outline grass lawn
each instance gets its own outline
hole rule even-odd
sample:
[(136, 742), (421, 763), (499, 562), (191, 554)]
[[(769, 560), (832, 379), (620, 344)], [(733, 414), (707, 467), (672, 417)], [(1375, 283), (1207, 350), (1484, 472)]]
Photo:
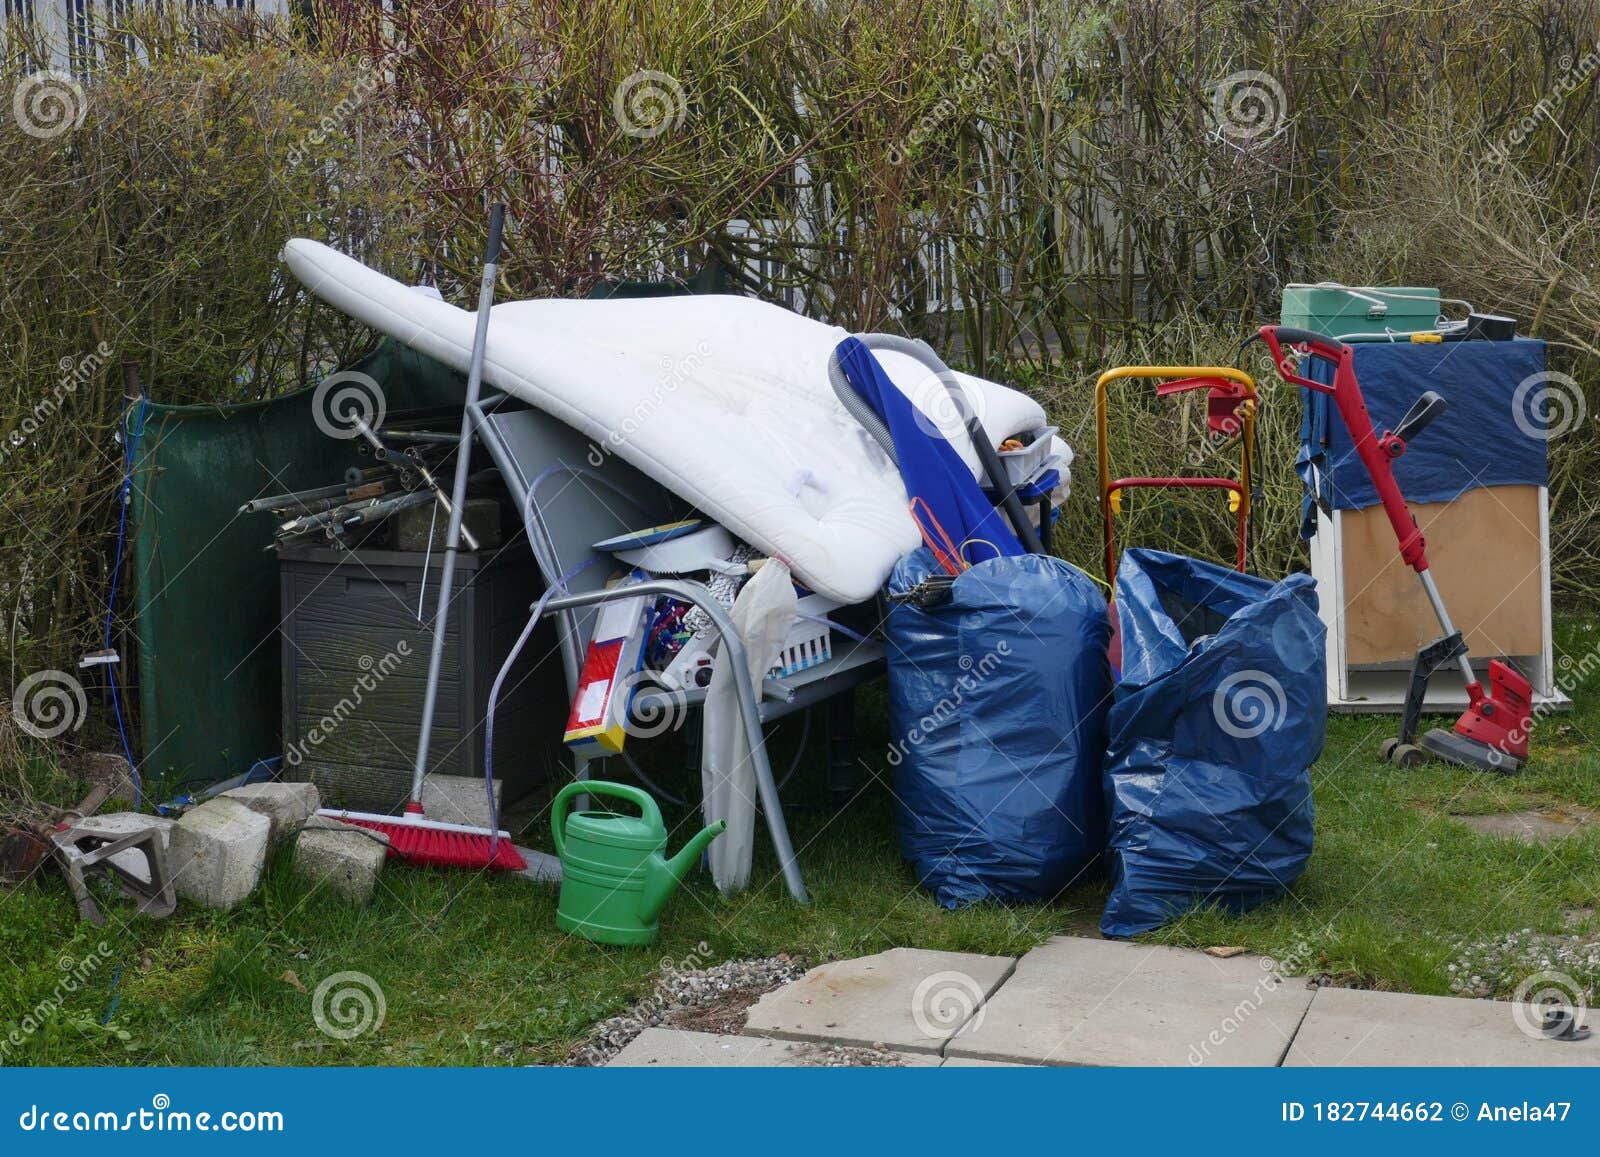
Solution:
[[(664, 960), (694, 965), (786, 951), (815, 961), (902, 945), (1015, 954), (1061, 932), (1093, 934), (1106, 892), (1100, 881), (1075, 889), (1048, 906), (943, 911), (919, 890), (898, 855), (886, 785), (876, 778), (844, 811), (793, 809), (789, 818), (815, 903), (803, 908), (786, 899), (769, 851), (758, 842), (756, 885), (747, 895), (723, 900), (702, 876), (669, 902), (659, 945), (645, 950), (605, 949), (558, 934), (553, 888), (390, 866), (371, 907), (361, 910), (301, 888), (281, 856), (252, 900), (229, 914), (213, 914), (186, 905), (167, 922), (134, 918), (127, 902), (111, 902), (106, 929), (80, 925), (65, 885), (54, 874), (0, 895), (0, 1039), (31, 1017), (40, 1027), (0, 1050), (7, 1064), (507, 1064), (560, 1061), (593, 1023), (647, 995)], [(1544, 719), (1535, 735), (1533, 764), (1519, 779), (1503, 779), (1440, 766), (1398, 772), (1376, 758), (1391, 717), (1334, 717), (1315, 776), (1318, 844), (1309, 868), (1290, 895), (1241, 918), (1195, 913), (1150, 939), (1184, 945), (1235, 944), (1300, 962), (1343, 983), (1447, 994), (1461, 945), (1519, 932), (1600, 933), (1600, 826), (1543, 846), (1478, 835), (1449, 816), (1568, 805), (1600, 806), (1600, 696), (1575, 681), (1576, 712)], [(332, 973), (365, 972), (380, 983), (387, 1005), (382, 1027), (346, 1043), (317, 1030), (309, 991)], [(1600, 644), (1600, 623), (1565, 618), (1558, 632), (1558, 653), (1570, 656), (1573, 675)], [(880, 703), (869, 696), (863, 703), (862, 752), (884, 751)], [(62, 991), (62, 980), (87, 956), (97, 960), (75, 992)], [(1522, 977), (1514, 967), (1485, 981), (1503, 995)], [(692, 828), (693, 817), (679, 814), (673, 849)], [(797, 803), (807, 794), (804, 769), (795, 783)]]

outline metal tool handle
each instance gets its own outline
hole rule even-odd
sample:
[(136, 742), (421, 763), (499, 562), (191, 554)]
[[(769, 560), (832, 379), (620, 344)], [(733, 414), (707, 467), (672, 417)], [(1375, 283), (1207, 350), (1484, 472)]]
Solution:
[(479, 397), (489, 318), (494, 298), (505, 213), (503, 204), (495, 203), (491, 209), (488, 243), (480, 285), (475, 333), (469, 366), (448, 523), (445, 554), (432, 630), (431, 648), (413, 777), (411, 797), (406, 810), (411, 813), (421, 813), (421, 803), (444, 648), (446, 618), (453, 592), (453, 581), (462, 530), (462, 518), (470, 466), (474, 409)]

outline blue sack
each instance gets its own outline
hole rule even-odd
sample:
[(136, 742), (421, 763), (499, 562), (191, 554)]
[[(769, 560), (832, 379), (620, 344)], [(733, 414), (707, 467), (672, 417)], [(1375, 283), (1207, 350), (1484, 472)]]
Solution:
[(1208, 903), (1238, 914), (1285, 891), (1303, 871), (1314, 846), (1310, 766), (1321, 753), (1326, 724), (1325, 639), (1312, 578), (1299, 573), (1277, 583), (1186, 557), (1151, 550), (1128, 549), (1118, 566), (1115, 599), (1121, 638), (1122, 670), (1110, 716), (1110, 740), (1105, 773), (1112, 891), (1100, 924), (1105, 936), (1125, 937), (1154, 929), (1195, 907)]
[[(926, 609), (894, 602), (887, 619), (890, 750), (902, 850), (920, 880), (946, 908), (983, 900), (1047, 901), (1096, 863), (1104, 846), (1104, 814), (1100, 783), (1111, 687), (1107, 651), (1110, 630), (1104, 598), (1092, 580), (1063, 560), (1039, 555), (996, 557), (974, 565), (954, 581), (949, 602)], [(938, 567), (931, 550), (922, 547), (901, 559), (888, 582), (891, 596), (912, 589)]]

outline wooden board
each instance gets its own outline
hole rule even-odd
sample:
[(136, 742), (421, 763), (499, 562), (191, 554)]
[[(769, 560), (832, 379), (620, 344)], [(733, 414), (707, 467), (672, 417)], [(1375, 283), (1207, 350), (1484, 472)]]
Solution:
[[(1451, 503), (1414, 504), (1412, 509), (1426, 537), (1429, 562), (1448, 609), (1475, 658), (1542, 655), (1545, 635), (1538, 486), (1506, 486), (1471, 489)], [(1415, 573), (1400, 560), (1394, 534), (1381, 507), (1340, 512), (1345, 605), (1346, 661), (1350, 667), (1410, 661), (1417, 647), (1439, 637), (1438, 625)]]

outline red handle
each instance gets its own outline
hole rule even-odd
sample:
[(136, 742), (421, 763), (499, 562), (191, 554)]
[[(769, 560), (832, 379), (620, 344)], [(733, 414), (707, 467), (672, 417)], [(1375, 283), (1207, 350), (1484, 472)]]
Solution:
[[(1331, 394), (1361, 462), (1369, 474), (1399, 543), (1401, 556), (1408, 566), (1420, 573), (1428, 569), (1425, 540), (1401, 492), (1394, 475), (1392, 463), (1405, 446), (1387, 430), (1380, 438), (1375, 431), (1353, 367), (1354, 348), (1335, 339), (1288, 327), (1262, 326), (1259, 332), (1271, 351), (1275, 366), (1284, 381), (1320, 392)], [(1283, 344), (1304, 346), (1310, 354), (1331, 362), (1335, 368), (1333, 385), (1311, 381), (1289, 367), (1283, 353)]]

